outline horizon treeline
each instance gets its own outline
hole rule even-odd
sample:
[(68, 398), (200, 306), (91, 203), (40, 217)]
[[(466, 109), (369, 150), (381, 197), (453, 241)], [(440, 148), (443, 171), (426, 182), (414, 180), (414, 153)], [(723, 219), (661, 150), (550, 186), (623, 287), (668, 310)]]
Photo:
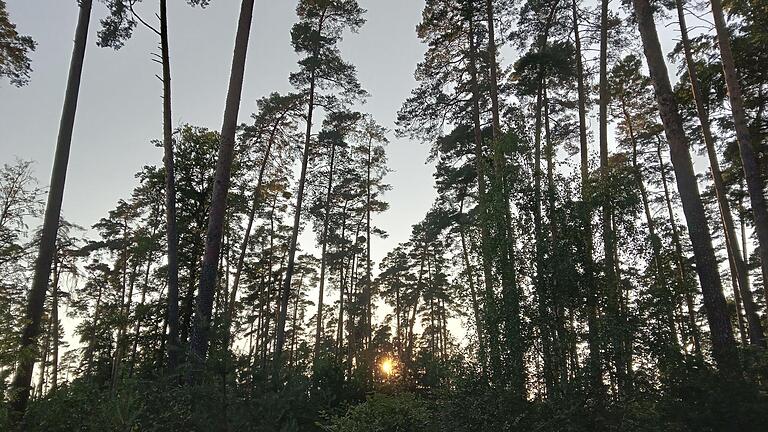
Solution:
[[(764, 198), (768, 167), (768, 2), (764, 0), (693, 1), (426, 0), (416, 34), (426, 50), (414, 73), (417, 83), (389, 129), (363, 110), (369, 91), (339, 47), (365, 29), (367, 11), (355, 0), (297, 0), (295, 24), (285, 29), (300, 60), (287, 74), (292, 92), (264, 94), (248, 121), (238, 125), (252, 17), (259, 14), (260, 2), (241, 0), (221, 129), (172, 124), (172, 70), (169, 20), (166, 0), (77, 0), (79, 14), (50, 183), (45, 190), (34, 176), (33, 161), (8, 162), (0, 171), (0, 429), (26, 431), (181, 430), (336, 431), (760, 431), (768, 424), (768, 356), (765, 331), (768, 302), (768, 209)], [(119, 51), (137, 31), (155, 35), (162, 102), (156, 107), (164, 127), (148, 145), (162, 148), (164, 158), (136, 172), (136, 186), (88, 231), (61, 213), (67, 169), (83, 67), (93, 25), (98, 28), (96, 46)], [(375, 219), (389, 208), (387, 175), (391, 175), (386, 146), (393, 135), (428, 147), (437, 198), (406, 239), (383, 255), (377, 240), (388, 236)], [(0, 0), (0, 77), (21, 88), (32, 79), (33, 38), (19, 34)], [(663, 25), (675, 34), (673, 51), (663, 51), (658, 34)], [(207, 8), (209, 0), (186, 0), (190, 7)]]

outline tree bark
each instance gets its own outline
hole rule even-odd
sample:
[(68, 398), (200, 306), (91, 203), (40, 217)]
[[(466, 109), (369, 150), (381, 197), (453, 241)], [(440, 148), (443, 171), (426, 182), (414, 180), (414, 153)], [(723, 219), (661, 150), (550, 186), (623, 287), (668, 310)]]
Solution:
[(750, 343), (757, 346), (765, 346), (765, 340), (763, 331), (752, 294), (748, 287), (748, 271), (740, 248), (730, 207), (727, 198), (727, 192), (723, 180), (707, 113), (699, 84), (686, 24), (682, 0), (676, 0), (676, 7), (684, 52), (693, 95), (699, 120), (702, 127), (702, 133), (709, 160), (718, 203), (724, 228), (725, 241), (729, 259), (733, 264), (732, 269), (735, 273), (736, 284), (733, 289), (743, 298), (747, 320), (749, 324)]
[(718, 270), (707, 219), (701, 199), (688, 148), (688, 142), (669, 79), (666, 65), (657, 34), (651, 6), (648, 0), (633, 0), (634, 7), (647, 61), (654, 87), (661, 117), (669, 145), (673, 165), (696, 261), (696, 267), (702, 290), (712, 341), (713, 356), (722, 374), (734, 378), (739, 377), (741, 373), (736, 347)]
[(174, 147), (172, 127), (171, 79), (168, 34), (167, 17), (167, 0), (160, 0), (160, 31), (163, 93), (163, 138), (165, 177), (165, 185), (167, 260), (167, 318), (169, 330), (167, 347), (168, 363), (168, 369), (173, 370), (178, 366), (180, 349), (179, 338), (179, 296), (178, 273), (178, 231), (176, 221), (175, 173), (174, 158)]
[(12, 396), (9, 415), (12, 428), (17, 427), (25, 412), (29, 398), (30, 386), (35, 360), (36, 345), (43, 313), (45, 297), (54, 256), (71, 143), (85, 53), (91, 12), (92, 0), (81, 0), (73, 51), (71, 59), (63, 109), (62, 113), (41, 237), (32, 282), (24, 315), (24, 322), (16, 371), (10, 388)]
[(191, 361), (199, 367), (205, 363), (208, 348), (214, 292), (217, 274), (217, 265), (221, 247), (223, 227), (232, 167), (238, 114), (242, 91), (247, 51), (254, 5), (254, 0), (242, 0), (237, 30), (228, 92), (226, 101), (214, 182), (203, 260), (201, 270), (199, 290), (196, 305), (194, 324), (190, 344)]
[[(731, 43), (720, 0), (710, 0), (728, 95), (732, 112), (741, 161), (754, 217), (755, 230), (760, 245), (759, 250), (763, 280), (768, 282), (768, 209), (765, 202), (764, 191), (764, 183), (753, 145), (743, 101), (740, 82), (731, 47)], [(768, 301), (768, 283), (763, 283), (765, 300)], [(762, 341), (763, 347), (766, 342)]]
[(498, 374), (501, 368), (499, 345), (500, 340), (499, 331), (496, 321), (498, 315), (493, 285), (493, 275), (492, 266), (493, 262), (490, 239), (486, 186), (486, 171), (480, 115), (480, 91), (477, 66), (478, 57), (477, 46), (475, 38), (473, 2), (469, 2), (470, 9), (468, 21), (469, 29), (469, 43), (470, 55), (468, 65), (470, 73), (470, 83), (472, 95), (472, 114), (476, 177), (478, 192), (478, 220), (480, 225), (481, 243), (481, 260), (483, 272), (485, 309), (484, 318), (489, 341), (489, 371), (491, 375)]

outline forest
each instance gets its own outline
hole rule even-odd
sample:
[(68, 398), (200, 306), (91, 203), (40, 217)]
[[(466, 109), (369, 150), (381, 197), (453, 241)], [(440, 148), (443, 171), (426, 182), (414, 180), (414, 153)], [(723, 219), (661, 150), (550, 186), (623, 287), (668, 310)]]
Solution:
[[(44, 143), (53, 160), (50, 183), (38, 178), (35, 161), (17, 158), (13, 142), (2, 143), (0, 178), (0, 431), (325, 431), (329, 432), (532, 431), (768, 431), (768, 205), (768, 0), (412, 0), (423, 10), (411, 38), (421, 43), (423, 58), (401, 74), (416, 81), (390, 125), (376, 119), (363, 104), (380, 90), (366, 86), (342, 47), (366, 32), (366, 3), (386, 0), (292, 0), (293, 24), (285, 27), (298, 62), (283, 74), (293, 90), (267, 92), (254, 102), (243, 98), (246, 63), (270, 63), (248, 51), (254, 19), (266, 2), (239, 0), (239, 15), (225, 35), (235, 34), (226, 90), (220, 129), (176, 121), (171, 78), (191, 71), (170, 61), (174, 52), (195, 49), (170, 36), (175, 20), (168, 2), (206, 14), (222, 0), (65, 0), (76, 11), (72, 44), (60, 119), (37, 118), (36, 122), (59, 120), (56, 142)], [(154, 140), (135, 145), (157, 148), (162, 157), (136, 172), (132, 190), (114, 191), (121, 198), (89, 228), (65, 215), (68, 162), (80, 150), (74, 131), (89, 124), (77, 113), (84, 68), (95, 50), (120, 52), (138, 36), (154, 38), (155, 93), (135, 97), (152, 99), (160, 129), (151, 131)], [(410, 174), (393, 169), (387, 155), (394, 137), (426, 148), (436, 197), (419, 220), (397, 219), (412, 230), (390, 250), (380, 250), (388, 232), (376, 223), (390, 210), (391, 179)], [(36, 78), (36, 41), (12, 15), (14, 0), (0, 0), (0, 86), (24, 92)], [(124, 119), (125, 129), (147, 127)]]

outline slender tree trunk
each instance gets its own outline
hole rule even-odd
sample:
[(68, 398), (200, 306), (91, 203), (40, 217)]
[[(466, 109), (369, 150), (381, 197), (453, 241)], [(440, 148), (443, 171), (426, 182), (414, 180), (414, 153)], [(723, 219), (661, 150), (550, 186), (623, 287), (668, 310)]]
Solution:
[[(462, 249), (462, 253), (470, 291), (470, 298), (473, 310), (476, 330), (478, 341), (478, 351), (481, 368), (483, 376), (487, 378), (487, 357), (482, 320), (476, 288), (474, 282), (475, 273), (469, 257), (464, 226), (460, 225), (459, 230)], [(397, 294), (398, 313), (397, 317), (398, 339), (399, 340), (400, 327), (399, 304), (399, 290)], [(460, 216), (464, 214), (464, 195), (462, 194), (459, 212)]]
[(163, 93), (163, 138), (165, 177), (165, 186), (167, 258), (167, 318), (169, 330), (167, 347), (168, 363), (168, 368), (173, 371), (178, 364), (180, 347), (179, 340), (179, 296), (178, 273), (178, 231), (176, 221), (176, 204), (174, 150), (173, 133), (172, 129), (171, 80), (167, 15), (167, 0), (160, 0), (160, 31)]
[(696, 315), (692, 290), (687, 281), (682, 245), (677, 224), (674, 215), (669, 188), (667, 182), (665, 165), (661, 151), (661, 142), (657, 135), (657, 155), (669, 221), (672, 233), (672, 240), (675, 251), (675, 262), (677, 269), (676, 274), (679, 288), (682, 292), (688, 313), (690, 331), (694, 347), (694, 352), (700, 359), (702, 355), (701, 342), (701, 333), (697, 323)]
[[(111, 388), (113, 392), (116, 392), (121, 375), (122, 365), (125, 354), (127, 341), (126, 336), (130, 314), (138, 264), (138, 259), (133, 267), (131, 272), (127, 295), (125, 297), (125, 304), (121, 307), (120, 316), (120, 321), (116, 341), (112, 367)], [(148, 261), (147, 266), (151, 265)]]
[(587, 100), (587, 92), (584, 80), (584, 72), (579, 24), (578, 8), (576, 0), (572, 0), (571, 4), (572, 8), (574, 36), (576, 53), (578, 104), (580, 156), (581, 189), (584, 217), (585, 269), (584, 279), (587, 285), (587, 314), (588, 336), (587, 341), (589, 349), (589, 369), (593, 390), (603, 389), (601, 373), (600, 354), (597, 313), (597, 287), (594, 280), (593, 273), (594, 265), (592, 255), (593, 245), (591, 219), (592, 213), (587, 203), (588, 199), (586, 186), (589, 181), (589, 162), (587, 128), (586, 121), (587, 110), (586, 106)]
[(491, 110), (492, 118), (494, 174), (492, 201), (494, 210), (492, 214), (497, 226), (497, 237), (495, 241), (500, 262), (504, 316), (504, 329), (506, 334), (507, 348), (511, 357), (510, 374), (512, 389), (518, 399), (526, 399), (526, 373), (524, 361), (524, 351), (520, 312), (520, 295), (516, 282), (514, 240), (512, 236), (512, 221), (506, 181), (506, 157), (503, 151), (500, 120), (500, 110), (498, 90), (497, 63), (497, 52), (495, 36), (495, 13), (493, 0), (485, 0), (488, 31), (488, 45)]
[(734, 306), (736, 314), (737, 326), (739, 331), (740, 341), (743, 346), (747, 346), (749, 337), (747, 331), (747, 326), (745, 322), (745, 318), (742, 312), (742, 306), (743, 304), (739, 290), (739, 283), (737, 277), (737, 272), (733, 256), (729, 254), (728, 258), (731, 275), (731, 284), (733, 289), (734, 299)]
[(341, 249), (340, 253), (339, 276), (339, 310), (337, 336), (337, 357), (341, 359), (341, 354), (343, 346), (344, 316), (344, 311), (345, 297), (344, 293), (346, 284), (345, 279), (345, 267), (346, 249), (345, 245), (346, 241), (347, 213), (347, 208), (349, 201), (346, 199), (342, 210)]
[(290, 288), (295, 266), (295, 256), (297, 247), (307, 170), (311, 144), (312, 118), (314, 106), (315, 88), (315, 83), (314, 72), (312, 72), (310, 81), (309, 98), (307, 116), (307, 126), (303, 151), (301, 170), (298, 187), (294, 212), (294, 222), (289, 247), (285, 278), (281, 292), (279, 304), (279, 312), (276, 333), (275, 360), (276, 364), (279, 364), (285, 340), (285, 325), (287, 317), (288, 304), (290, 299)]
[(335, 144), (331, 143), (329, 166), (329, 174), (326, 193), (325, 206), (325, 211), (323, 221), (323, 226), (321, 236), (321, 250), (319, 282), (318, 304), (317, 309), (314, 355), (316, 361), (320, 353), (321, 341), (323, 330), (323, 309), (325, 280), (327, 245), (327, 238), (331, 209), (332, 188), (333, 184), (335, 155)]
[(753, 345), (765, 346), (765, 340), (756, 305), (751, 292), (748, 288), (748, 271), (740, 248), (730, 207), (727, 198), (727, 192), (723, 180), (708, 116), (699, 84), (686, 24), (682, 0), (676, 0), (676, 6), (683, 47), (693, 95), (696, 106), (697, 114), (702, 127), (702, 133), (707, 151), (717, 199), (724, 228), (725, 238), (729, 261), (733, 263), (732, 271), (735, 271), (737, 284), (733, 286), (735, 292), (739, 291), (740, 296), (744, 301), (745, 310), (750, 330), (750, 341)]
[(144, 276), (144, 282), (142, 287), (140, 303), (137, 305), (136, 310), (135, 325), (133, 330), (134, 338), (131, 353), (130, 360), (129, 377), (132, 377), (134, 372), (135, 367), (141, 328), (143, 319), (143, 315), (139, 315), (139, 310), (144, 308), (146, 301), (146, 295), (149, 288), (149, 279), (153, 258), (152, 253), (150, 252)]
[(214, 182), (201, 274), (199, 290), (196, 305), (194, 325), (190, 345), (191, 360), (199, 367), (204, 364), (208, 348), (214, 290), (217, 274), (217, 265), (221, 248), (222, 236), (233, 158), (237, 120), (241, 98), (249, 37), (253, 12), (254, 0), (243, 0), (241, 6), (235, 44), (228, 92), (226, 101)]
[(55, 154), (42, 232), (32, 282), (24, 315), (24, 322), (16, 371), (10, 389), (12, 396), (9, 415), (12, 429), (18, 426), (25, 412), (29, 398), (31, 378), (34, 367), (37, 338), (40, 333), (40, 326), (44, 310), (44, 302), (55, 252), (55, 246), (60, 216), (72, 135), (77, 105), (91, 11), (92, 0), (81, 0), (73, 50)]
[(250, 238), (250, 235), (255, 217), (256, 211), (263, 200), (262, 185), (267, 165), (271, 156), (271, 153), (278, 127), (287, 113), (283, 113), (275, 123), (270, 133), (266, 149), (259, 168), (257, 183), (251, 198), (251, 207), (249, 212), (247, 225), (241, 245), (236, 265), (231, 291), (229, 296), (226, 321), (228, 333), (232, 322), (236, 316), (235, 303), (240, 280)]
[[(611, 334), (612, 351), (612, 358), (616, 372), (617, 383), (620, 393), (624, 394), (627, 372), (624, 367), (624, 353), (622, 347), (622, 331), (619, 326), (621, 321), (619, 283), (615, 268), (616, 264), (614, 259), (615, 235), (612, 224), (612, 207), (609, 200), (603, 204), (602, 212), (603, 226), (603, 244), (606, 291), (607, 313), (611, 323), (608, 327)], [(608, 178), (609, 163), (608, 140), (608, 106), (610, 98), (609, 94), (607, 69), (608, 57), (609, 0), (601, 0), (600, 49), (599, 66), (599, 138), (601, 178), (605, 183)]]
[[(545, 254), (545, 243), (542, 210), (542, 179), (543, 171), (541, 167), (542, 153), (542, 129), (544, 122), (544, 107), (546, 103), (544, 99), (544, 78), (540, 72), (536, 100), (535, 112), (534, 151), (534, 227), (535, 249), (536, 277), (535, 285), (538, 298), (537, 305), (540, 318), (539, 327), (542, 349), (542, 365), (546, 392), (548, 396), (552, 396), (554, 387), (554, 376), (551, 351), (551, 334), (548, 321), (549, 317), (548, 305), (550, 301), (547, 291), (548, 276), (546, 271)], [(548, 137), (544, 136), (547, 142)]]
[[(638, 161), (638, 157), (637, 140), (635, 135), (633, 122), (628, 111), (625, 95), (621, 93), (620, 100), (624, 121), (626, 125), (632, 148), (632, 162), (635, 172), (636, 180), (640, 193), (648, 228), (648, 232), (653, 254), (653, 265), (655, 269), (657, 280), (657, 285), (660, 290), (668, 289), (668, 285), (662, 264), (661, 247), (661, 241), (656, 233), (655, 222), (652, 215), (649, 202), (648, 193), (644, 181), (641, 168)], [(666, 303), (663, 307), (667, 320), (669, 348), (679, 352), (679, 344), (675, 325), (674, 312), (672, 302), (675, 297), (671, 292)]]
[(366, 319), (366, 348), (369, 346), (372, 338), (372, 286), (371, 251), (371, 155), (372, 137), (369, 137), (367, 149), (366, 180), (366, 291), (365, 295), (366, 305), (366, 311), (365, 315)]
[(51, 380), (49, 394), (53, 394), (57, 391), (58, 383), (59, 353), (59, 341), (60, 337), (59, 328), (59, 301), (58, 288), (62, 270), (61, 267), (63, 264), (58, 264), (58, 259), (54, 258), (54, 277), (51, 294), (52, 298), (51, 312), (52, 330)]
[(469, 2), (470, 11), (468, 20), (469, 28), (469, 44), (470, 54), (468, 66), (470, 74), (472, 97), (472, 111), (473, 133), (475, 148), (475, 164), (478, 192), (478, 220), (480, 225), (481, 239), (481, 261), (483, 270), (485, 311), (484, 318), (489, 341), (489, 369), (491, 377), (501, 372), (501, 362), (499, 349), (500, 337), (497, 322), (498, 315), (495, 295), (493, 285), (493, 274), (492, 267), (493, 261), (490, 240), (486, 186), (486, 171), (480, 115), (480, 91), (477, 67), (478, 58), (477, 45), (475, 37), (473, 2)]
[(39, 366), (39, 372), (37, 385), (34, 394), (34, 399), (38, 400), (42, 398), (44, 393), (44, 387), (49, 355), (50, 355), (50, 346), (53, 323), (49, 316), (47, 331), (43, 334), (43, 340), (41, 358)]
[(660, 113), (669, 145), (674, 169), (692, 244), (712, 339), (713, 356), (722, 374), (732, 377), (739, 377), (741, 373), (738, 356), (712, 244), (708, 223), (699, 192), (681, 119), (668, 76), (666, 65), (659, 41), (653, 17), (653, 11), (648, 0), (633, 0), (634, 7), (648, 65), (653, 82)]
[[(279, 368), (285, 339), (285, 325), (287, 316), (291, 285), (295, 264), (295, 257), (297, 246), (306, 178), (310, 152), (313, 116), (315, 101), (316, 79), (316, 71), (314, 66), (310, 73), (309, 82), (307, 115), (301, 169), (294, 212), (294, 222), (288, 250), (288, 259), (285, 276), (280, 296), (278, 317), (276, 333), (275, 355), (275, 366)], [(317, 33), (322, 35), (323, 17), (321, 17), (318, 24)], [(314, 57), (319, 55), (317, 48), (313, 52)]]
[[(754, 217), (755, 230), (760, 246), (759, 250), (763, 280), (767, 282), (763, 284), (765, 300), (768, 301), (768, 209), (765, 202), (764, 191), (764, 183), (753, 145), (743, 100), (739, 78), (732, 51), (730, 39), (723, 12), (721, 0), (710, 0), (721, 58), (726, 85), (732, 112), (741, 161)], [(746, 301), (745, 292), (741, 292)], [(765, 345), (764, 339), (760, 345)]]

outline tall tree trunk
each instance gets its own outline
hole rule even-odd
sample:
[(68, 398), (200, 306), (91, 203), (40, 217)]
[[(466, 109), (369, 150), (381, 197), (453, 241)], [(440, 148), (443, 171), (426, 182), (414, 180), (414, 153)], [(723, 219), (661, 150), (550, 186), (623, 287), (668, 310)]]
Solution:
[(666, 176), (666, 170), (661, 151), (661, 140), (657, 135), (657, 155), (668, 216), (669, 223), (671, 227), (672, 235), (672, 240), (675, 252), (676, 276), (679, 288), (682, 292), (688, 314), (691, 337), (694, 347), (694, 353), (700, 359), (702, 355), (701, 342), (701, 333), (699, 328), (697, 322), (692, 289), (689, 285), (687, 280), (682, 245), (678, 228), (675, 218), (671, 200), (671, 196)]
[(160, 28), (163, 98), (163, 138), (165, 177), (165, 185), (167, 260), (167, 319), (169, 330), (167, 347), (168, 363), (168, 369), (173, 370), (178, 366), (180, 346), (179, 341), (179, 307), (178, 262), (178, 231), (176, 221), (176, 205), (174, 147), (172, 127), (171, 79), (168, 34), (167, 11), (167, 0), (160, 0)]
[(62, 271), (61, 266), (58, 262), (58, 258), (54, 258), (54, 279), (52, 284), (51, 297), (52, 295), (51, 309), (52, 331), (51, 375), (51, 380), (49, 394), (53, 394), (57, 391), (58, 383), (59, 353), (59, 342), (60, 338), (59, 325), (59, 295), (58, 295), (60, 276)]
[(371, 160), (371, 155), (372, 137), (369, 137), (367, 149), (366, 178), (366, 262), (365, 266), (366, 274), (366, 289), (365, 293), (366, 309), (365, 315), (366, 319), (365, 338), (366, 336), (366, 348), (369, 347), (372, 337), (372, 286), (371, 251)]
[(190, 345), (191, 360), (199, 367), (204, 364), (207, 353), (215, 284), (217, 275), (217, 265), (221, 247), (227, 196), (229, 189), (237, 123), (242, 91), (247, 50), (253, 12), (254, 0), (242, 0), (235, 42), (229, 86), (226, 101), (211, 202), (204, 254), (201, 270), (199, 290), (196, 305), (194, 325)]
[(271, 131), (267, 142), (267, 146), (259, 168), (257, 183), (251, 198), (251, 207), (249, 211), (247, 225), (241, 245), (236, 264), (234, 276), (228, 302), (227, 315), (225, 320), (226, 324), (227, 339), (229, 339), (229, 333), (232, 321), (236, 318), (235, 304), (240, 280), (250, 238), (250, 235), (255, 217), (256, 212), (263, 199), (263, 194), (262, 187), (267, 165), (271, 156), (271, 152), (279, 125), (286, 114), (285, 111), (275, 123)]
[[(316, 69), (314, 66), (310, 72), (308, 95), (308, 102), (301, 170), (296, 198), (296, 203), (294, 211), (294, 222), (288, 250), (288, 260), (285, 273), (285, 277), (280, 295), (274, 354), (276, 367), (280, 367), (280, 361), (285, 340), (285, 325), (287, 316), (291, 285), (295, 264), (295, 257), (297, 246), (308, 163), (311, 144), (312, 126), (315, 101), (316, 81)], [(322, 35), (324, 17), (320, 17), (316, 34)], [(313, 52), (314, 57), (319, 55), (317, 46)]]
[(36, 344), (40, 331), (40, 326), (44, 310), (44, 302), (55, 252), (55, 245), (59, 223), (72, 135), (77, 104), (91, 12), (92, 0), (81, 0), (73, 50), (55, 154), (41, 237), (32, 282), (24, 315), (24, 326), (20, 343), (20, 353), (14, 377), (10, 388), (12, 396), (9, 415), (12, 428), (18, 426), (25, 412), (29, 398), (30, 386), (35, 359)]
[(739, 377), (741, 373), (738, 356), (712, 244), (708, 223), (701, 199), (688, 148), (688, 142), (669, 79), (666, 65), (657, 34), (651, 6), (648, 0), (633, 0), (634, 7), (648, 65), (653, 82), (660, 113), (669, 145), (673, 165), (696, 262), (696, 267), (702, 290), (712, 341), (713, 356), (722, 374), (731, 377)]
[[(126, 336), (130, 314), (138, 264), (138, 259), (134, 264), (131, 272), (127, 295), (125, 295), (125, 303), (121, 306), (120, 315), (120, 323), (118, 329), (116, 340), (112, 366), (111, 388), (114, 393), (117, 389), (118, 383), (121, 377), (122, 365), (125, 354), (127, 341)], [(148, 261), (147, 266), (151, 265)]]
[[(653, 254), (653, 266), (655, 269), (657, 279), (656, 284), (660, 290), (669, 288), (662, 264), (661, 247), (661, 241), (656, 232), (655, 222), (652, 215), (649, 202), (648, 193), (645, 185), (641, 168), (638, 161), (638, 148), (632, 119), (629, 114), (627, 106), (626, 96), (622, 93), (620, 96), (621, 107), (631, 144), (632, 148), (632, 163), (635, 173), (637, 185), (640, 191), (641, 198), (648, 227), (648, 232)], [(667, 341), (669, 349), (679, 352), (679, 344), (675, 325), (673, 301), (675, 297), (671, 291), (667, 303), (663, 306), (667, 322), (668, 337)]]
[(576, 0), (572, 0), (571, 4), (572, 8), (574, 37), (576, 54), (579, 130), (581, 189), (584, 217), (585, 269), (584, 279), (587, 286), (587, 316), (588, 334), (587, 341), (589, 349), (589, 372), (593, 390), (598, 391), (603, 388), (602, 382), (597, 313), (597, 287), (595, 283), (593, 270), (594, 266), (592, 255), (593, 245), (591, 220), (592, 216), (591, 210), (588, 206), (587, 187), (589, 180), (589, 162), (587, 128), (586, 121), (587, 110), (586, 106), (587, 100), (587, 92), (584, 80), (584, 72), (579, 23), (578, 9)]
[(149, 253), (148, 262), (144, 277), (144, 282), (142, 287), (140, 303), (136, 306), (136, 312), (135, 323), (133, 331), (134, 337), (131, 353), (130, 360), (129, 377), (133, 376), (135, 367), (141, 328), (143, 319), (143, 315), (139, 315), (139, 310), (144, 308), (146, 301), (146, 295), (149, 288), (149, 279), (152, 261), (152, 253)]
[[(763, 280), (767, 282), (763, 284), (765, 298), (768, 302), (768, 209), (765, 202), (764, 191), (764, 183), (751, 138), (738, 75), (731, 47), (731, 43), (720, 0), (710, 0), (728, 95), (732, 112), (741, 161), (754, 217), (755, 230), (760, 246), (759, 250)], [(742, 296), (746, 294), (742, 290)], [(766, 344), (763, 340), (761, 345)]]
[(294, 221), (288, 251), (288, 260), (286, 268), (285, 277), (282, 287), (279, 304), (279, 310), (276, 333), (275, 358), (276, 365), (279, 364), (285, 340), (285, 325), (287, 317), (288, 305), (290, 299), (291, 283), (295, 266), (295, 257), (297, 247), (307, 170), (311, 144), (312, 117), (314, 107), (315, 87), (315, 75), (313, 70), (310, 80), (309, 98), (307, 114), (307, 126), (305, 136), (301, 169), (296, 198), (296, 204), (294, 210)]
[[(611, 323), (608, 327), (611, 334), (612, 358), (616, 372), (617, 383), (620, 393), (624, 394), (627, 372), (624, 366), (624, 357), (622, 337), (623, 332), (620, 328), (621, 321), (619, 283), (615, 268), (616, 264), (614, 258), (615, 250), (615, 235), (612, 224), (612, 207), (610, 201), (606, 201), (602, 206), (603, 243), (606, 298), (608, 317)], [(607, 182), (609, 157), (608, 146), (608, 106), (610, 98), (609, 94), (607, 70), (608, 54), (609, 0), (601, 0), (600, 48), (599, 61), (599, 128), (600, 174), (603, 182)]]
[[(540, 72), (537, 92), (535, 112), (534, 151), (534, 231), (536, 274), (535, 286), (538, 298), (537, 305), (540, 318), (539, 326), (542, 346), (542, 365), (546, 392), (550, 397), (553, 393), (554, 383), (554, 376), (551, 351), (551, 333), (548, 321), (549, 315), (548, 307), (549, 303), (549, 297), (547, 291), (548, 278), (545, 260), (545, 241), (542, 214), (542, 183), (541, 179), (543, 172), (541, 167), (542, 153), (542, 129), (544, 121), (544, 107), (546, 103), (544, 99), (544, 79)], [(547, 141), (548, 137), (544, 136)]]
[(743, 300), (750, 331), (750, 341), (753, 345), (765, 346), (765, 339), (755, 303), (751, 292), (748, 287), (748, 271), (740, 248), (730, 207), (727, 198), (727, 193), (723, 180), (708, 116), (699, 84), (686, 24), (682, 0), (676, 0), (676, 8), (689, 78), (699, 120), (702, 127), (702, 132), (708, 156), (716, 194), (722, 221), (724, 226), (724, 233), (729, 260), (733, 263), (737, 283), (734, 287), (734, 291), (739, 291), (740, 296)]
[(470, 74), (472, 98), (472, 115), (475, 158), (475, 164), (478, 192), (478, 219), (480, 226), (481, 242), (481, 262), (483, 271), (485, 311), (484, 312), (485, 328), (488, 333), (489, 359), (489, 369), (492, 376), (501, 372), (500, 343), (500, 337), (497, 323), (498, 315), (493, 280), (493, 257), (490, 239), (486, 185), (486, 168), (480, 117), (480, 91), (477, 66), (478, 60), (478, 50), (475, 35), (473, 2), (469, 2), (469, 16), (468, 20), (469, 30), (469, 42), (470, 55), (468, 65)]
[(509, 375), (513, 392), (515, 392), (517, 398), (526, 399), (526, 379), (523, 341), (520, 312), (520, 295), (516, 282), (514, 240), (512, 236), (512, 221), (506, 181), (506, 158), (503, 151), (500, 120), (500, 108), (498, 91), (497, 62), (497, 52), (495, 36), (495, 21), (494, 0), (485, 0), (488, 31), (488, 43), (490, 90), (492, 125), (493, 159), (494, 163), (493, 192), (490, 199), (493, 204), (493, 218), (496, 223), (496, 251), (500, 259), (500, 270), (502, 286), (502, 297), (504, 312), (504, 330), (506, 334), (507, 347), (511, 360)]
[[(487, 378), (487, 357), (482, 320), (476, 289), (474, 282), (475, 274), (474, 269), (470, 261), (464, 226), (460, 225), (459, 227), (462, 252), (470, 293), (470, 297), (478, 340), (478, 352), (481, 369), (483, 376)], [(398, 342), (400, 337), (399, 290), (397, 291), (397, 306), (398, 304), (397, 322)], [(464, 215), (464, 194), (462, 194), (459, 212), (459, 215)]]
[(327, 238), (331, 209), (331, 201), (334, 172), (335, 152), (335, 144), (331, 143), (331, 150), (329, 162), (329, 174), (327, 186), (325, 203), (324, 207), (325, 211), (323, 221), (323, 226), (321, 236), (321, 250), (319, 282), (318, 304), (317, 308), (314, 356), (316, 361), (320, 353), (321, 340), (323, 329), (323, 310), (327, 246)]

